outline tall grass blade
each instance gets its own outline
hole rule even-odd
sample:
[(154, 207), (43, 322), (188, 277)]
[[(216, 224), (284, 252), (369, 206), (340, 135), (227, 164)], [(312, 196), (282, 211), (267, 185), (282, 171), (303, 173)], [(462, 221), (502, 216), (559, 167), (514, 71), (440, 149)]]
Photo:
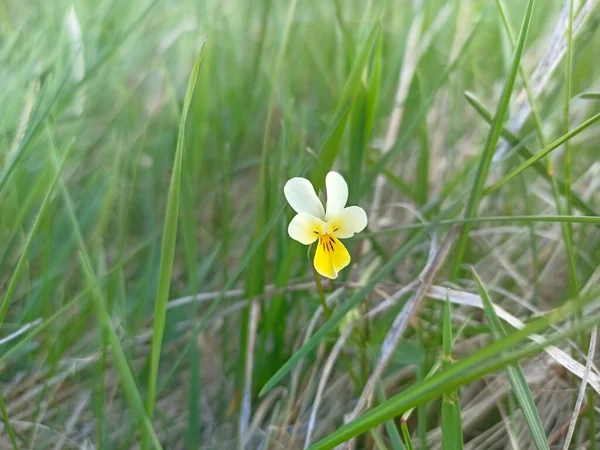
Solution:
[(310, 178), (316, 189), (323, 188), (326, 173), (331, 169), (341, 147), (343, 134), (349, 114), (349, 110), (354, 98), (358, 95), (361, 87), (361, 77), (369, 56), (373, 48), (380, 31), (380, 26), (376, 23), (372, 28), (355, 61), (349, 77), (345, 85), (336, 110), (336, 116), (340, 116), (340, 118), (334, 132), (331, 133), (328, 138), (323, 144), (319, 153), (320, 164), (315, 165)]
[[(152, 418), (156, 399), (156, 390), (160, 358), (171, 282), (171, 278), (174, 260), (179, 209), (182, 168), (185, 146), (185, 132), (186, 122), (204, 51), (205, 45), (204, 43), (193, 66), (185, 96), (179, 127), (179, 132), (167, 202), (167, 207), (164, 228), (155, 304), (152, 342), (151, 346), (148, 388), (146, 395), (146, 412), (148, 417)], [(146, 431), (143, 436), (142, 443), (142, 448), (147, 448), (149, 437)]]
[(4, 399), (4, 395), (0, 392), (0, 410), (4, 424), (9, 435), (10, 440), (13, 450), (19, 450), (14, 429), (12, 426), (5, 403)]
[(61, 178), (68, 156), (72, 148), (72, 143), (67, 149), (53, 176), (53, 178), (47, 190), (37, 215), (30, 231), (27, 237), (23, 248), (7, 287), (0, 306), (0, 327), (4, 321), (6, 315), (10, 304), (17, 288), (19, 280), (24, 271), (28, 258), (28, 254), (35, 236), (48, 210), (54, 189)]
[[(442, 409), (441, 413), (442, 421), (442, 448), (445, 450), (463, 450), (463, 439), (461, 413), (458, 391), (456, 389), (445, 393), (442, 400)], [(442, 365), (443, 369), (447, 369), (453, 366), (452, 351), (453, 338), (452, 336), (451, 313), (451, 305), (449, 300), (447, 299), (444, 305), (443, 314), (443, 348)]]
[[(505, 127), (502, 127), (502, 136), (515, 150), (522, 159), (527, 160), (535, 155), (524, 145), (522, 140)], [(481, 117), (489, 123), (492, 123), (492, 115), (478, 99), (471, 93), (465, 92), (465, 97), (469, 103)], [(576, 207), (586, 214), (592, 216), (597, 215), (592, 207), (583, 200), (575, 193), (570, 191), (571, 200)], [(538, 159), (532, 165), (538, 174), (544, 178), (548, 183), (552, 184), (551, 178), (545, 165)], [(566, 194), (565, 184), (560, 180), (555, 180), (559, 191), (562, 195)], [(486, 190), (483, 195), (487, 195), (491, 193)]]
[[(527, 6), (509, 71), (495, 115), (475, 174), (475, 178), (468, 197), (464, 215), (467, 219), (477, 215), (480, 201), (483, 195), (483, 191), (496, 146), (500, 138), (503, 122), (508, 109), (513, 88), (520, 65), (531, 21), (533, 8), (535, 0), (529, 0)], [(469, 234), (471, 227), (467, 225), (461, 229), (455, 249), (452, 270), (452, 278), (456, 277), (460, 269), (462, 260), (467, 248)]]
[[(538, 450), (549, 450), (549, 446), (541, 420), (531, 392), (528, 386), (523, 372), (518, 364), (507, 366), (507, 374), (516, 399), (521, 409), (535, 445)], [(495, 340), (503, 339), (506, 335), (504, 328), (494, 309), (491, 299), (485, 287), (474, 268), (472, 268), (472, 272), (477, 285), (478, 291), (483, 303), (485, 313), (490, 329)]]

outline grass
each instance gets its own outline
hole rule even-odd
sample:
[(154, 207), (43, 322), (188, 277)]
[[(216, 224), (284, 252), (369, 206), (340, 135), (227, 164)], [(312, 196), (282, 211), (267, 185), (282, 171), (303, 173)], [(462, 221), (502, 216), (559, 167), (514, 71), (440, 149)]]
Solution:
[[(562, 448), (568, 435), (572, 448), (597, 448), (596, 404), (600, 379), (588, 349), (600, 319), (598, 282), (600, 261), (598, 83), (599, 12), (591, 0), (481, 2), (446, 0), (403, 2), (240, 2), (88, 1), (23, 5), (15, 0), (0, 1), (0, 379), (0, 448), (93, 448), (238, 449), (329, 448), (350, 440), (360, 449), (454, 448)], [(286, 231), (293, 214), (283, 195), (283, 186), (290, 177), (305, 176), (322, 192), (326, 172), (338, 170), (349, 183), (349, 204), (360, 204), (370, 216), (368, 228), (347, 242), (353, 261), (335, 281), (316, 278), (307, 248), (290, 239)], [(447, 302), (433, 301), (449, 288)], [(408, 323), (398, 337), (395, 323)], [(563, 353), (545, 353), (550, 343)]]

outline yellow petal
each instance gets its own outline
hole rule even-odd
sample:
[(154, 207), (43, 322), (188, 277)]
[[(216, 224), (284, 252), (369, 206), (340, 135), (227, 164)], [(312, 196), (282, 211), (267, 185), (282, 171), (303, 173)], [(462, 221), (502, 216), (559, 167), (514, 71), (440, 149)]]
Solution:
[(317, 272), (321, 275), (328, 278), (333, 279), (337, 278), (338, 273), (350, 263), (351, 258), (349, 253), (343, 244), (338, 239), (331, 235), (323, 235), (320, 236), (314, 259), (314, 266)]

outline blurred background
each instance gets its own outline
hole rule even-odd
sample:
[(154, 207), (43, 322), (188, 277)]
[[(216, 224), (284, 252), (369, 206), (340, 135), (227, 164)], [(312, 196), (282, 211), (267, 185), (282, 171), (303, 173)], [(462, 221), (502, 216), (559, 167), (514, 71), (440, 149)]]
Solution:
[[(338, 432), (345, 422), (361, 425), (339, 439), (358, 449), (456, 448), (484, 449), (597, 448), (600, 375), (594, 363), (600, 251), (597, 214), (599, 171), (600, 12), (596, 0), (401, 0), (121, 1), (31, 2), (0, 0), (0, 447), (8, 449), (236, 449), (300, 449)], [(289, 238), (286, 227), (294, 214), (282, 194), (289, 177), (306, 176), (324, 195), (324, 176), (331, 168), (341, 173), (349, 184), (350, 202), (366, 209), (370, 226), (347, 243), (353, 260), (335, 281), (315, 278), (310, 250)], [(525, 330), (518, 341), (503, 337), (557, 307), (560, 313)], [(364, 426), (360, 416), (380, 403), (390, 407)], [(542, 334), (557, 345), (544, 351)], [(336, 434), (320, 448), (334, 448)]]

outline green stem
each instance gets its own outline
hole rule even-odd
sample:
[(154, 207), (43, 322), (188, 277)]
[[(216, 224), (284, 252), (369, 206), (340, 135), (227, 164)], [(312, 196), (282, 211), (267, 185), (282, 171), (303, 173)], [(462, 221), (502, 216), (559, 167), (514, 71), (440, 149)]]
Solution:
[[(327, 305), (325, 295), (321, 281), (320, 276), (314, 269), (313, 271), (314, 277), (320, 302), (323, 309), (324, 314), (327, 320), (331, 319), (332, 313), (331, 308)], [(361, 388), (360, 380), (358, 378), (353, 372), (350, 360), (346, 356), (342, 349), (340, 352), (340, 358), (344, 365), (356, 388), (359, 389)]]
[(2, 420), (4, 423), (8, 432), (12, 446), (14, 450), (18, 450), (18, 446), (16, 440), (16, 436), (13, 428), (9, 419), (8, 413), (5, 404), (3, 395), (0, 391), (0, 409), (2, 416)]
[(411, 438), (406, 421), (402, 417), (401, 419), (401, 431), (407, 450), (413, 450), (413, 447)]
[(313, 272), (314, 277), (320, 302), (323, 309), (323, 312), (327, 320), (331, 319), (332, 311), (327, 304), (324, 292), (321, 281), (320, 276), (314, 269)]

